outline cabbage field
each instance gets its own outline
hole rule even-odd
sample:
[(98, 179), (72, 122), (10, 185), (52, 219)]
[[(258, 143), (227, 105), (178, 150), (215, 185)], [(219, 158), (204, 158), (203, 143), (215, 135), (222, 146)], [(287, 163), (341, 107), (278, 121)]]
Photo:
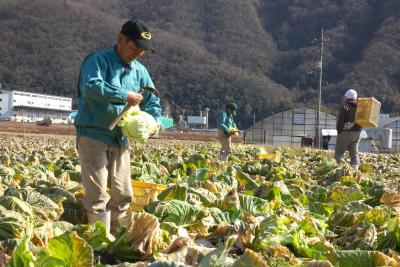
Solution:
[(360, 171), (354, 173), (347, 164), (337, 166), (330, 152), (308, 149), (277, 148), (274, 152), (281, 156), (279, 162), (260, 158), (263, 148), (246, 145), (235, 145), (228, 162), (217, 161), (219, 144), (211, 143), (151, 140), (146, 144), (131, 145), (131, 159), (132, 179), (168, 185), (166, 189), (150, 202), (142, 212), (129, 212), (119, 223), (115, 241), (108, 240), (103, 224), (87, 225), (80, 201), (85, 192), (80, 182), (80, 167), (75, 148), (75, 142), (72, 138), (24, 137), (1, 136), (0, 146), (0, 266), (202, 266), (253, 266), (306, 266), (323, 267), (334, 266), (347, 267), (400, 266), (400, 195), (399, 190), (400, 156), (391, 154), (362, 154)]

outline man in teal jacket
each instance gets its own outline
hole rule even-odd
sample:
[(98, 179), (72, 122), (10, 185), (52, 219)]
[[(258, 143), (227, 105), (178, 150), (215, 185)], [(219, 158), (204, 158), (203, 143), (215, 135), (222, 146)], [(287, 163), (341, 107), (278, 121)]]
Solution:
[(219, 159), (224, 161), (227, 160), (231, 152), (231, 136), (237, 132), (237, 127), (233, 119), (233, 116), (236, 115), (237, 108), (236, 104), (232, 102), (223, 109), (218, 113), (218, 138), (221, 144), (220, 154)]
[(75, 125), (77, 133), (77, 146), (81, 167), (81, 174), (82, 182), (85, 188), (85, 195), (83, 203), (90, 224), (100, 220), (105, 224), (107, 230), (114, 233), (119, 220), (132, 202), (132, 190), (130, 174), (130, 157), (127, 139), (122, 135), (120, 127), (115, 127), (112, 131), (108, 130), (108, 126), (118, 115), (127, 103), (134, 105), (140, 104), (141, 109), (151, 114), (159, 123), (161, 119), (160, 99), (156, 96), (149, 93), (139, 94), (139, 89), (143, 87), (155, 87), (146, 68), (136, 60), (144, 54), (146, 50), (152, 50), (151, 35), (146, 25), (141, 20), (129, 20), (123, 25), (118, 37), (116, 46), (106, 50), (96, 52), (86, 57), (82, 65), (78, 85), (78, 111), (75, 121)]

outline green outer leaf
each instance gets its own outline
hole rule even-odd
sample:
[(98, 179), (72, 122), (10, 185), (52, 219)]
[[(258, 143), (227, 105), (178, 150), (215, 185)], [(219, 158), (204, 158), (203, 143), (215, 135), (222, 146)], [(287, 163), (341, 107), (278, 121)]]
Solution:
[(273, 245), (285, 243), (285, 237), (289, 243), (291, 238), (288, 229), (286, 225), (288, 223), (288, 219), (286, 217), (275, 215), (273, 215), (268, 217), (261, 221), (257, 229), (256, 228), (256, 233), (255, 238), (253, 242), (253, 248), (257, 250), (261, 250), (266, 248), (271, 245)]
[(1, 213), (0, 218), (0, 240), (12, 239), (13, 238), (19, 238), (23, 237), (31, 232), (32, 225), (29, 223), (24, 219), (24, 215), (15, 211), (11, 210), (8, 210)]
[(238, 210), (232, 210), (226, 211), (224, 212), (217, 208), (209, 208), (208, 210), (214, 219), (217, 224), (224, 222), (232, 225), (236, 220), (240, 220), (242, 219), (242, 215), (240, 211)]
[(338, 251), (334, 253), (333, 258), (334, 256), (334, 262), (336, 267), (374, 267), (374, 262), (373, 253), (372, 251), (350, 250), (341, 250), (343, 251)]
[(186, 201), (187, 199), (187, 193), (188, 189), (187, 186), (184, 186), (176, 185), (172, 187), (170, 187), (161, 192), (157, 197), (160, 200), (164, 200), (169, 201), (175, 199), (183, 201)]
[(56, 186), (52, 186), (54, 187), (40, 188), (38, 190), (39, 192), (44, 195), (51, 199), (56, 203), (62, 202), (64, 204), (70, 203), (74, 203), (76, 202), (76, 198), (75, 197), (71, 192), (66, 189)]
[(106, 250), (110, 244), (110, 243), (107, 237), (107, 232), (105, 227), (103, 223), (99, 221), (96, 221), (95, 224), (89, 224), (79, 225), (75, 226), (74, 230), (76, 230), (79, 236), (86, 240), (93, 249), (95, 251), (99, 251)]
[(75, 232), (71, 232), (57, 237), (50, 240), (47, 248), (38, 254), (37, 260), (35, 263), (36, 266), (47, 267), (75, 266), (86, 267), (92, 267), (94, 263), (94, 258), (93, 251), (90, 245), (83, 239), (78, 236)]
[(185, 226), (195, 225), (202, 222), (200, 221), (207, 216), (207, 212), (195, 206), (183, 201), (177, 200), (172, 200), (168, 202), (166, 201), (161, 201), (156, 204), (152, 203), (151, 208), (152, 209), (147, 211), (159, 218), (160, 222), (172, 222), (179, 226)]
[(225, 173), (226, 174), (221, 174), (216, 176), (215, 179), (215, 181), (220, 181), (226, 183), (229, 187), (233, 188), (237, 188), (238, 186), (238, 182), (236, 178), (235, 177)]
[(145, 162), (142, 167), (141, 171), (141, 175), (139, 180), (144, 181), (154, 181), (154, 182), (160, 178), (160, 173), (158, 168), (156, 164), (149, 162)]
[(254, 190), (254, 189), (258, 188), (259, 185), (246, 173), (243, 172), (239, 170), (237, 170), (236, 174), (236, 178), (239, 184), (242, 185), (246, 186), (246, 189), (250, 190)]
[(322, 252), (314, 248), (310, 245), (307, 242), (303, 237), (304, 235), (304, 231), (302, 230), (298, 230), (300, 231), (295, 231), (292, 236), (292, 244), (296, 252), (303, 257), (306, 257), (314, 259), (325, 259)]
[(31, 267), (35, 266), (34, 263), (35, 259), (32, 253), (29, 249), (28, 244), (28, 240), (26, 239), (25, 238), (15, 251), (11, 260), (7, 265), (7, 267)]
[(239, 196), (240, 204), (240, 208), (243, 210), (248, 212), (254, 216), (265, 215), (267, 207), (268, 201), (262, 199), (257, 197), (240, 194), (238, 194)]
[(203, 188), (188, 188), (188, 192), (197, 196), (204, 206), (209, 207), (214, 207), (217, 205), (217, 201), (219, 200), (215, 195), (215, 194), (208, 190)]
[(209, 181), (209, 170), (205, 168), (196, 168), (190, 176), (188, 182), (189, 186), (193, 187), (197, 187), (201, 186), (202, 183), (207, 181), (208, 179)]
[(23, 214), (31, 218), (33, 217), (33, 212), (31, 206), (26, 202), (16, 197), (10, 196), (1, 196), (0, 199), (0, 205), (6, 208), (6, 209), (15, 211)]
[(61, 216), (63, 212), (62, 206), (57, 205), (54, 201), (45, 195), (35, 191), (26, 190), (22, 189), (18, 190), (12, 190), (9, 188), (5, 193), (5, 195), (12, 196), (16, 197), (28, 203), (32, 208), (36, 215), (37, 211), (44, 212), (50, 220), (58, 220)]
[(365, 196), (361, 189), (355, 186), (349, 187), (342, 186), (338, 186), (338, 187), (332, 189), (331, 193), (330, 194), (330, 198), (333, 204), (336, 208), (338, 208), (342, 207), (348, 203), (348, 202), (361, 200), (365, 198)]
[(205, 155), (199, 154), (192, 154), (188, 160), (187, 160), (186, 164), (191, 165), (192, 165), (196, 168), (207, 168), (207, 162), (204, 156)]

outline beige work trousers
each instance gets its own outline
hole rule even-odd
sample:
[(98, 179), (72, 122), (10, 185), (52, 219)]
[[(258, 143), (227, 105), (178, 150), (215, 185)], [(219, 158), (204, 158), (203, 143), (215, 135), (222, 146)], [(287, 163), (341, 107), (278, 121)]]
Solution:
[(223, 130), (218, 130), (218, 138), (221, 144), (220, 154), (219, 159), (222, 160), (227, 160), (231, 152), (231, 137), (226, 136)]
[[(85, 196), (83, 200), (84, 207), (88, 213), (98, 214), (111, 209), (111, 216), (115, 218), (126, 211), (133, 199), (133, 192), (131, 184), (130, 160), (130, 156), (128, 147), (118, 147), (109, 145), (92, 138), (84, 136), (77, 136), (77, 147), (81, 168), (81, 176), (82, 182), (85, 188)], [(109, 190), (107, 193), (107, 186)]]

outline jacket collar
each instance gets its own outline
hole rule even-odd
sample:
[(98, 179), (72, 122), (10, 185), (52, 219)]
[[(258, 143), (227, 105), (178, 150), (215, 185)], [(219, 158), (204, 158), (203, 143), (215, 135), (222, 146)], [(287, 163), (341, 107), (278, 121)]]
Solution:
[(355, 105), (357, 104), (357, 100), (351, 99), (347, 99), (345, 103)]
[(113, 50), (113, 54), (116, 59), (123, 67), (131, 69), (132, 67), (132, 65), (134, 61), (132, 63), (128, 64), (123, 61), (120, 57), (117, 52), (117, 45), (114, 45), (113, 49), (111, 50)]

